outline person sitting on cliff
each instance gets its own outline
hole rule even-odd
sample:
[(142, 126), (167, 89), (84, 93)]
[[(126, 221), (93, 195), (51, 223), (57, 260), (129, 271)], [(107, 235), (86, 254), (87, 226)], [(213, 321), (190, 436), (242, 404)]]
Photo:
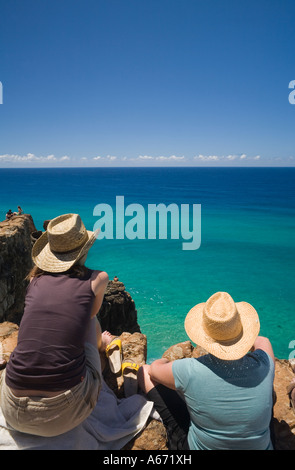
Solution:
[(4, 417), (9, 425), (20, 432), (42, 436), (55, 436), (71, 430), (87, 418), (95, 407), (102, 384), (101, 364), (99, 351), (104, 351), (113, 337), (107, 332), (102, 333), (96, 315), (100, 308), (109, 277), (106, 272), (85, 268), (85, 263), (88, 251), (95, 241), (98, 232), (88, 232), (78, 214), (65, 214), (51, 220), (46, 231), (35, 243), (32, 250), (32, 258), (35, 265), (28, 277), (30, 281), (26, 295), (24, 313), (19, 327), (18, 342), (1, 377), (0, 396), (0, 403)]
[(24, 213), (21, 207), (22, 206), (17, 206), (18, 211), (13, 214), (18, 215), (22, 215)]
[(11, 219), (14, 214), (10, 208), (6, 214), (6, 220), (7, 220)]
[(159, 413), (167, 430), (169, 448), (173, 450), (198, 450), (247, 449), (260, 450), (273, 449), (270, 428), (273, 404), (274, 356), (270, 341), (266, 338), (258, 336), (260, 325), (257, 312), (249, 303), (241, 302), (235, 303), (227, 292), (217, 292), (204, 303), (200, 303), (191, 309), (185, 318), (185, 330), (192, 341), (209, 352), (198, 358), (186, 358), (172, 361), (162, 358), (140, 368), (138, 374), (139, 387), (147, 394), (148, 400), (154, 401), (156, 409)]

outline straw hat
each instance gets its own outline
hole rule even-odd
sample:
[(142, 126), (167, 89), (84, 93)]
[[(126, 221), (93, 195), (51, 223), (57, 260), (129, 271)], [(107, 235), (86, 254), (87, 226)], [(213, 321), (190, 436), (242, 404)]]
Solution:
[(185, 328), (186, 332), (192, 341), (213, 355), (221, 359), (228, 360), (236, 360), (244, 356), (252, 347), (260, 329), (260, 324), (258, 315), (255, 309), (247, 302), (241, 302), (235, 303), (230, 295), (225, 292), (217, 292), (210, 297), (207, 302), (198, 304), (190, 310), (185, 319)]
[(64, 214), (53, 219), (47, 224), (47, 229), (35, 243), (32, 249), (32, 258), (35, 265), (45, 271), (54, 273), (67, 271), (70, 268), (81, 258), (86, 254), (95, 241), (99, 230), (93, 232), (87, 230), (78, 214)]

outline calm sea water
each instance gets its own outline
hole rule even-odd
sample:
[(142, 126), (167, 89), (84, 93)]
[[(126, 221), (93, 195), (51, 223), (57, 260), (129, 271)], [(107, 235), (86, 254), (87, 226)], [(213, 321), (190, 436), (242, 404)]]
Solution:
[(201, 204), (201, 247), (195, 251), (182, 250), (182, 239), (171, 240), (169, 233), (166, 240), (135, 239), (111, 240), (98, 240), (89, 253), (87, 266), (108, 271), (110, 278), (118, 276), (134, 299), (142, 332), (148, 336), (148, 361), (160, 357), (170, 345), (187, 340), (183, 325), (186, 314), (196, 303), (203, 302), (216, 291), (228, 291), (236, 301), (248, 301), (258, 310), (261, 323), (261, 334), (271, 338), (276, 357), (287, 358), (294, 349), (290, 344), (295, 338), (294, 279), (295, 257), (295, 168), (174, 168), (166, 169), (152, 168), (146, 169), (132, 168), (92, 168), (82, 169), (72, 168), (68, 169), (0, 169), (0, 214), (3, 219), (8, 209), (16, 210), (17, 205), (21, 205), (25, 212), (32, 214), (37, 229), (42, 229), (43, 221), (64, 213), (75, 212), (80, 214), (88, 229), (92, 229), (98, 217), (93, 215), (94, 206), (103, 203), (115, 208), (116, 196), (124, 196), (126, 206), (133, 203), (141, 204), (146, 211), (149, 204), (190, 204)]

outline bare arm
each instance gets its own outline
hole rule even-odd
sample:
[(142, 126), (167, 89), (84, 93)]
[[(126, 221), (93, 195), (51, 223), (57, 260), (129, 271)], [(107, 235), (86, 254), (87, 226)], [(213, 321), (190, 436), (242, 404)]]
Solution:
[(175, 383), (172, 368), (173, 361), (169, 361), (163, 358), (155, 361), (150, 365), (149, 372), (150, 377), (152, 381), (160, 384), (164, 385), (169, 388), (175, 390)]
[(103, 271), (95, 271), (92, 276), (91, 285), (92, 291), (94, 292), (95, 298), (93, 305), (91, 314), (91, 318), (92, 318), (97, 314), (101, 307), (106, 287), (108, 283), (109, 279), (109, 277), (107, 273)]
[(254, 343), (253, 350), (256, 351), (254, 350), (260, 349), (264, 351), (272, 358), (273, 362), (275, 362), (275, 359), (273, 349), (271, 344), (268, 338), (260, 336), (258, 336), (255, 341)]

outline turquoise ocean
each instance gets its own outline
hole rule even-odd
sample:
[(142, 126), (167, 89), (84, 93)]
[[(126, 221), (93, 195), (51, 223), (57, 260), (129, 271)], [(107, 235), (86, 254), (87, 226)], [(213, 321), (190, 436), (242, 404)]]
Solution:
[[(168, 228), (167, 239), (127, 239), (116, 239), (115, 226), (113, 232), (114, 239), (98, 239), (90, 251), (86, 263), (88, 267), (107, 271), (111, 280), (115, 275), (123, 282), (135, 301), (141, 331), (148, 337), (148, 362), (159, 357), (171, 345), (188, 339), (183, 327), (186, 314), (197, 303), (206, 301), (215, 291), (228, 291), (235, 301), (246, 301), (252, 304), (259, 313), (261, 325), (260, 334), (269, 337), (273, 344), (275, 355), (279, 358), (288, 358), (295, 348), (295, 313), (294, 279), (295, 257), (295, 168), (74, 168), (44, 169), (0, 169), (0, 216), (3, 220), (8, 209), (16, 210), (19, 204), (26, 213), (32, 214), (37, 230), (43, 230), (43, 221), (65, 213), (75, 212), (80, 214), (87, 228), (91, 230), (100, 218), (94, 214), (94, 208), (99, 204), (105, 204), (113, 208), (115, 225), (115, 212), (116, 196), (124, 196), (125, 209), (129, 204), (140, 204), (148, 215), (148, 204), (176, 204), (180, 209), (182, 204), (189, 204), (191, 217), (194, 204), (201, 204), (201, 246), (195, 250), (182, 250), (181, 232), (179, 239), (172, 239)], [(147, 235), (147, 216), (138, 222), (144, 224)], [(125, 216), (125, 224), (133, 218)]]

